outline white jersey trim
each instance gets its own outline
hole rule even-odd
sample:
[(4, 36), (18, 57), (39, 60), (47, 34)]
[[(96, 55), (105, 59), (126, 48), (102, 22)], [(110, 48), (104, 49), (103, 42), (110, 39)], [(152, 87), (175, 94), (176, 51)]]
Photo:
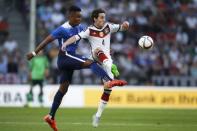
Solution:
[[(86, 62), (84, 60), (77, 57), (71, 55), (66, 52), (65, 51), (65, 55), (76, 60), (80, 61), (81, 62)], [(63, 43), (63, 38), (62, 40), (62, 45)]]
[(63, 24), (62, 25), (63, 28), (72, 28), (72, 27), (69, 23), (68, 21)]
[(76, 60), (80, 61), (81, 62), (86, 62), (84, 60), (77, 57), (71, 55), (66, 52), (65, 55)]

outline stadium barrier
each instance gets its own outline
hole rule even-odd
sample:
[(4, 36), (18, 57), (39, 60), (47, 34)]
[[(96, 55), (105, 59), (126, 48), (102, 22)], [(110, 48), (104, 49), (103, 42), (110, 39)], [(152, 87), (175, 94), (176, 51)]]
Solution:
[[(22, 107), (27, 103), (26, 96), (26, 95), (29, 91), (29, 85), (1, 85), (0, 88), (0, 106), (3, 107)], [(41, 106), (46, 107), (50, 107), (51, 105), (55, 94), (58, 89), (58, 85), (45, 85), (43, 89), (44, 94), (43, 97), (43, 104), (40, 104), (38, 101), (39, 87), (37, 86), (34, 87), (33, 92), (34, 96), (33, 97), (34, 101), (30, 103), (30, 106), (35, 107), (39, 107)], [(67, 95), (64, 96), (61, 106), (64, 107), (83, 107), (84, 103), (83, 102), (84, 95), (83, 97), (83, 88), (74, 88), (79, 86), (73, 86), (69, 88)]]
[[(189, 108), (189, 109), (193, 108), (197, 108), (197, 88), (177, 87), (170, 88), (168, 87), (157, 87), (151, 86), (153, 87), (145, 86), (127, 86), (122, 88), (114, 88), (112, 93), (108, 107), (141, 108)], [(80, 86), (82, 85), (72, 85), (69, 89), (67, 94), (64, 98), (62, 102), (61, 107), (97, 107), (99, 101), (101, 96), (102, 90), (101, 86), (86, 85)], [(23, 107), (26, 103), (26, 95), (29, 90), (29, 85), (0, 85), (0, 107)], [(30, 106), (35, 107), (39, 107), (41, 106), (46, 107), (50, 107), (52, 103), (54, 95), (58, 89), (58, 85), (46, 85), (44, 88), (43, 105), (39, 104), (37, 97), (39, 93), (39, 88), (37, 87), (33, 90), (34, 94), (34, 102), (30, 102)]]

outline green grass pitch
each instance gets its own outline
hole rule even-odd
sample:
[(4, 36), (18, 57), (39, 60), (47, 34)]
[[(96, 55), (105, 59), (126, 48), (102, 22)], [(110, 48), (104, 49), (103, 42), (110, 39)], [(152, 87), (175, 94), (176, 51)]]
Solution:
[[(130, 109), (116, 108), (118, 109), (111, 108), (107, 108), (104, 113), (100, 124), (98, 128), (93, 128), (91, 124), (92, 116), (96, 111), (96, 108), (61, 108), (57, 113), (56, 118), (59, 131), (197, 131), (197, 109), (190, 110), (172, 109)], [(43, 122), (42, 117), (48, 113), (49, 109), (45, 108), (4, 108), (0, 107), (0, 130), (3, 131), (52, 131), (47, 124)]]

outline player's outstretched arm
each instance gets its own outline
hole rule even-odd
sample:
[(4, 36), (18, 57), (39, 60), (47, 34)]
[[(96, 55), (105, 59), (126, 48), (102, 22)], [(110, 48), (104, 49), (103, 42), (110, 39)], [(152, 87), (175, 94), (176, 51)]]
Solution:
[(29, 52), (26, 56), (28, 60), (30, 60), (39, 53), (40, 49), (41, 50), (47, 45), (55, 39), (50, 35), (49, 35), (36, 47), (35, 51)]
[(121, 25), (121, 30), (124, 31), (128, 30), (129, 28), (129, 22), (128, 21), (124, 21)]
[(76, 36), (73, 36), (71, 37), (66, 41), (63, 43), (61, 50), (64, 51), (65, 51), (66, 46), (71, 45), (69, 44), (75, 43), (78, 39), (77, 40)]

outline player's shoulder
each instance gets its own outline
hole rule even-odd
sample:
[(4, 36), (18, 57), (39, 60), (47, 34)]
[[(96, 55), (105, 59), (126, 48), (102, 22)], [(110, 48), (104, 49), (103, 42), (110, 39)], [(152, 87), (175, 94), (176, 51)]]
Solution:
[(66, 30), (70, 30), (72, 28), (77, 28), (81, 31), (85, 30), (86, 28), (86, 26), (82, 24), (80, 24), (74, 27), (70, 25), (68, 21), (66, 22), (59, 27), (61, 27), (65, 29)]
[(90, 27), (91, 26), (85, 26), (87, 25), (80, 24), (79, 27), (80, 28), (82, 32), (86, 32), (89, 31)]
[(88, 27), (87, 26), (83, 24), (79, 24), (78, 26), (81, 31), (86, 31), (86, 30)]
[(68, 20), (67, 22), (63, 23), (60, 27), (65, 28), (63, 29), (68, 29), (73, 27), (69, 24)]
[(53, 32), (63, 32), (70, 28), (68, 22), (65, 22), (65, 23), (59, 26), (52, 31)]

